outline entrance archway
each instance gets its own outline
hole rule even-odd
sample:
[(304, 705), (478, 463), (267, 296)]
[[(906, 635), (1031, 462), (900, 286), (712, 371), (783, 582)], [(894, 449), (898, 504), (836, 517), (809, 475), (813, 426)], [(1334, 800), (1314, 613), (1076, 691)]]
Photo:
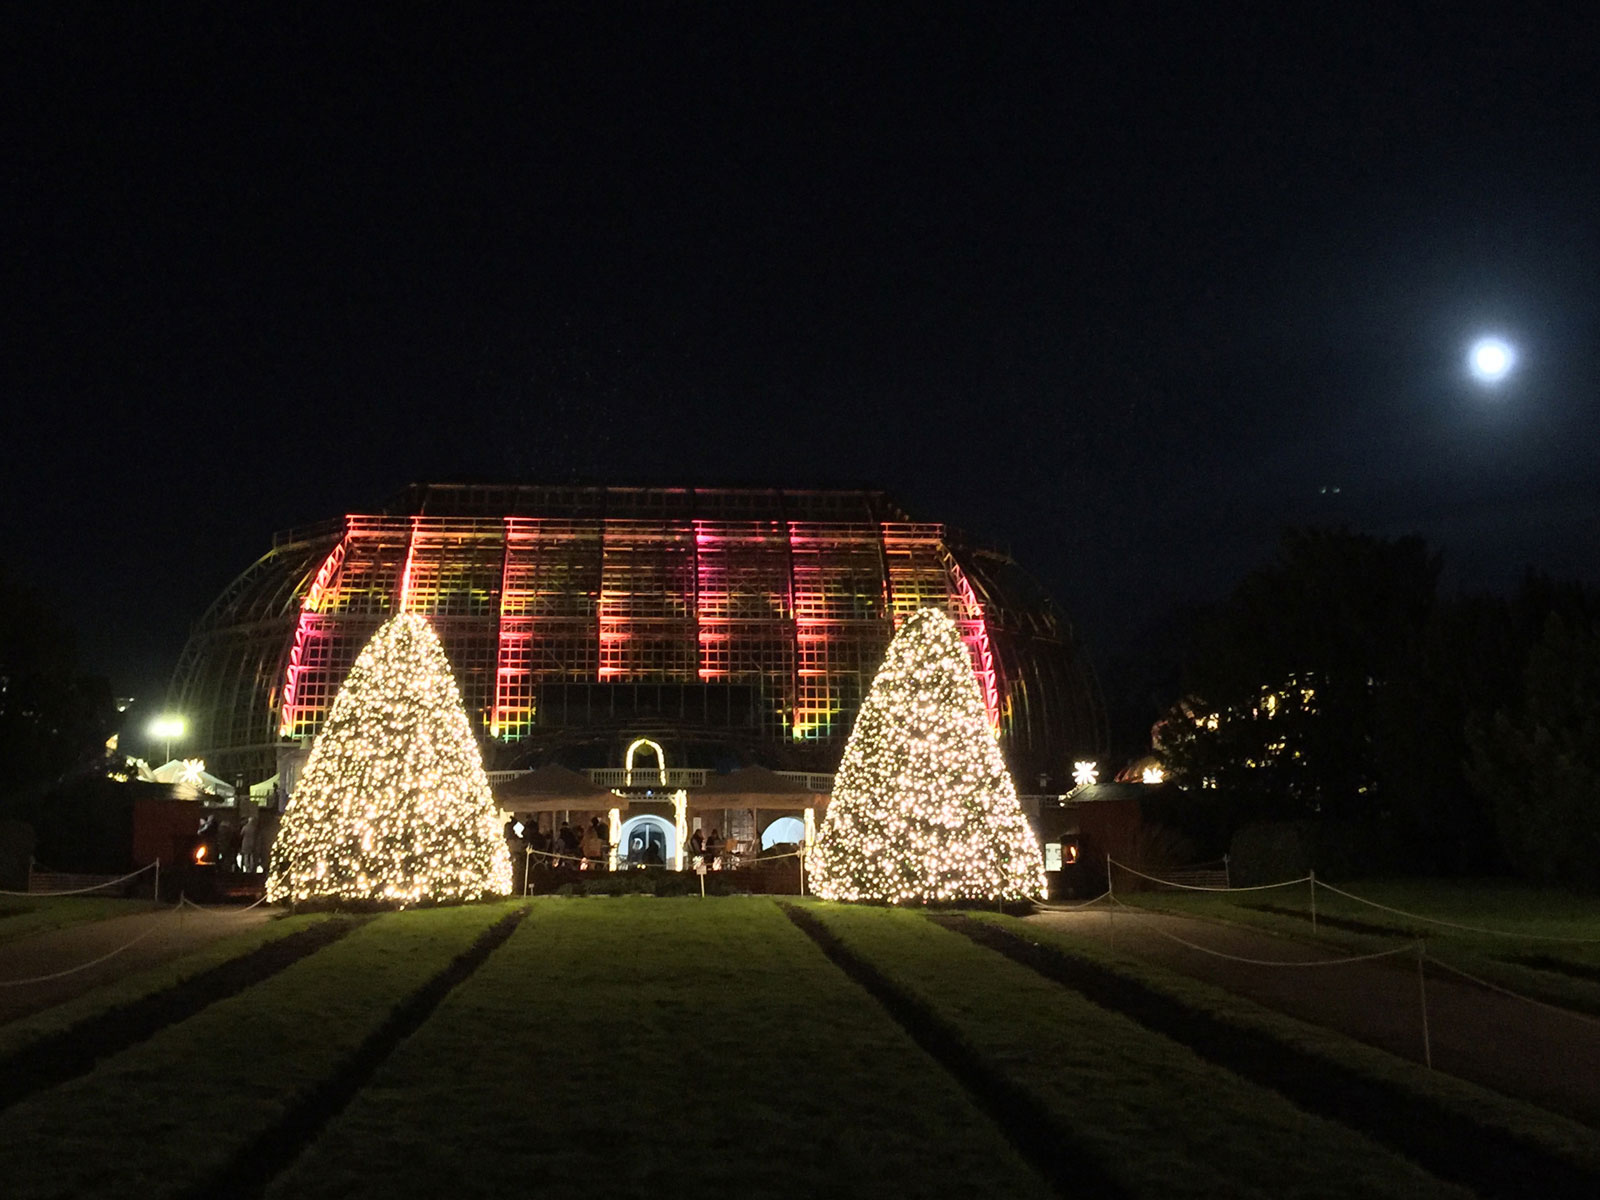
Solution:
[(633, 740), (626, 750), (624, 762), (625, 770), (625, 779), (629, 787), (634, 786), (635, 781), (634, 770), (634, 762), (636, 754), (641, 748), (650, 750), (654, 754), (656, 761), (656, 769), (650, 773), (660, 785), (665, 786), (667, 782), (667, 768), (664, 750), (660, 744), (648, 738), (641, 737)]
[(778, 844), (789, 844), (800, 845), (805, 842), (805, 822), (797, 817), (786, 816), (773, 821), (761, 834), (761, 849), (767, 850)]
[(673, 822), (653, 814), (642, 814), (631, 818), (621, 825), (619, 841), (619, 858), (631, 865), (649, 861), (669, 866), (673, 861), (676, 850), (676, 840)]

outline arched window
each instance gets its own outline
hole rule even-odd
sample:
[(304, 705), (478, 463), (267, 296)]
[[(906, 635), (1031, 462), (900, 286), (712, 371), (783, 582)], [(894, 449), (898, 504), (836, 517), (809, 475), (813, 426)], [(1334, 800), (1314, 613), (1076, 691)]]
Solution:
[(773, 845), (786, 844), (801, 845), (805, 838), (805, 824), (799, 817), (782, 817), (772, 822), (762, 833), (761, 844), (763, 850), (770, 849)]
[(621, 825), (618, 852), (619, 860), (630, 865), (671, 865), (676, 849), (676, 839), (672, 822), (662, 817), (651, 814), (643, 814), (631, 818)]

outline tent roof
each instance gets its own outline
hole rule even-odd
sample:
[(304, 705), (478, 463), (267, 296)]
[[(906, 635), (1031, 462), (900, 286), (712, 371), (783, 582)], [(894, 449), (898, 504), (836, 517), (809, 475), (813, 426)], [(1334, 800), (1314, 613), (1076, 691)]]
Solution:
[(724, 775), (712, 776), (702, 788), (695, 789), (694, 797), (715, 796), (742, 797), (753, 799), (797, 799), (818, 794), (805, 786), (762, 766), (752, 766), (739, 769)]
[(496, 799), (502, 802), (526, 800), (533, 801), (561, 801), (563, 807), (580, 808), (593, 801), (604, 799), (608, 807), (613, 806), (616, 798), (610, 791), (591, 782), (587, 776), (554, 763), (548, 763), (535, 770), (495, 784), (493, 788)]
[(232, 785), (204, 770), (202, 766), (196, 769), (186, 760), (172, 759), (158, 767), (141, 770), (141, 777), (153, 782), (192, 787), (199, 791), (223, 797), (233, 797), (235, 789)]

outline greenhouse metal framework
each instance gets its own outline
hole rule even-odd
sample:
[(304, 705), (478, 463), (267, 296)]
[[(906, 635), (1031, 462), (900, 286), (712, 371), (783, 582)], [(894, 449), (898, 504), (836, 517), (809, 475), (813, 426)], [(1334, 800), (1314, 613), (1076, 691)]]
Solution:
[(357, 653), (382, 622), (399, 611), (428, 616), (448, 650), (469, 715), (503, 760), (644, 729), (714, 738), (777, 766), (831, 770), (895, 628), (919, 607), (936, 606), (957, 621), (971, 655), (981, 694), (1015, 771), (1055, 773), (1105, 745), (1104, 715), (1095, 683), (1068, 624), (1008, 557), (957, 542), (940, 524), (914, 522), (877, 491), (418, 485), (388, 509), (285, 534), (214, 603), (191, 637), (175, 673), (171, 703), (191, 718), (199, 754), (217, 770), (259, 779), (273, 772), (278, 751), (314, 737)]

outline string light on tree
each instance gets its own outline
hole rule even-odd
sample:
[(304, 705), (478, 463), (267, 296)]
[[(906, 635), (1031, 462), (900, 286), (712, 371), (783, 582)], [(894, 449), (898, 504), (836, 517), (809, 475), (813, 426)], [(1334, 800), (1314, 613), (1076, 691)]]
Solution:
[(268, 900), (299, 902), (318, 900), (386, 902), (402, 905), (431, 901), (470, 900), (511, 891), (511, 863), (480, 753), (442, 646), (425, 618), (404, 614), (385, 623), (363, 649), (334, 701), (326, 723), (316, 739), (273, 850), (267, 889)]
[(857, 717), (836, 776), (833, 797), (807, 867), (814, 893), (828, 899), (898, 903), (935, 901), (1017, 899), (1044, 891), (1042, 853), (1021, 809), (957, 624), (940, 611), (925, 608), (908, 618), (897, 633)]

